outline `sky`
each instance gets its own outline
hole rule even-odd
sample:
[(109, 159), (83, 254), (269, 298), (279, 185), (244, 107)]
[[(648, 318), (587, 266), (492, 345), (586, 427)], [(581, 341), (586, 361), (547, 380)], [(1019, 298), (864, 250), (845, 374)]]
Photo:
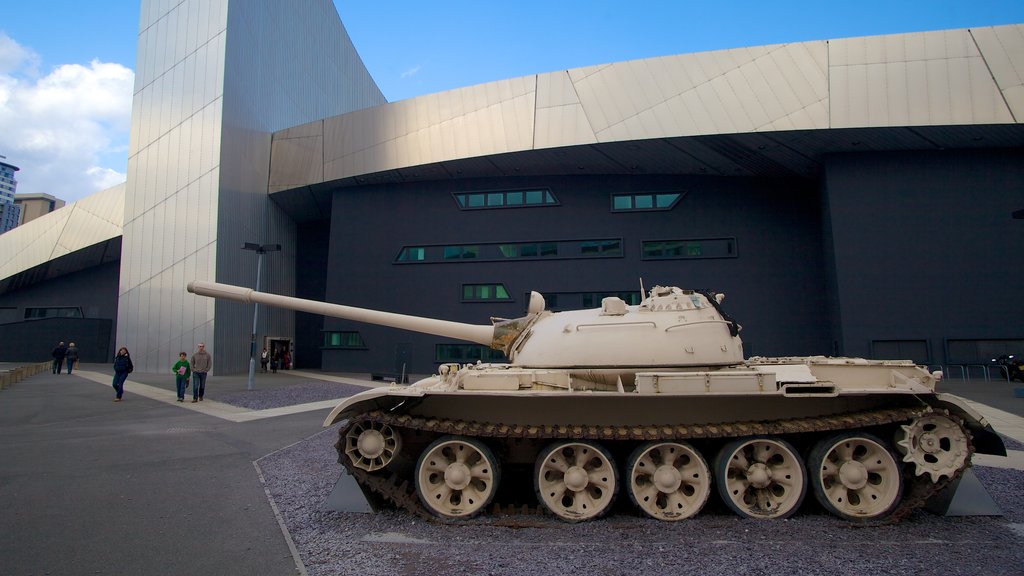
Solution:
[[(389, 101), (514, 77), (641, 58), (780, 43), (1008, 24), (1024, 24), (1024, 3), (1020, 0), (774, 0), (724, 0), (697, 2), (690, 0), (581, 0), (500, 2), (495, 0), (334, 0), (340, 17), (370, 73)], [(139, 14), (138, 0), (49, 0), (45, 2), (10, 2), (0, 13), (0, 155), (17, 167), (18, 193), (46, 193), (70, 202), (125, 181)]]

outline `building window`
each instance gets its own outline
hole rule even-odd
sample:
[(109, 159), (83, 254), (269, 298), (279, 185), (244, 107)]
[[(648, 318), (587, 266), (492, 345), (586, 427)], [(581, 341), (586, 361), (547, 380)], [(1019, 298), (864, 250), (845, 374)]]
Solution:
[(324, 340), (323, 349), (365, 349), (367, 348), (359, 332), (355, 331), (331, 331), (329, 332), (324, 332)]
[(684, 192), (661, 192), (659, 193), (650, 192), (646, 193), (612, 194), (611, 199), (613, 212), (622, 211), (648, 211), (671, 210), (679, 201), (684, 196)]
[(872, 359), (889, 360), (911, 360), (918, 364), (928, 364), (932, 361), (927, 340), (872, 340), (871, 345), (871, 355)]
[(512, 243), (495, 243), (453, 246), (406, 246), (401, 249), (394, 262), (401, 264), (473, 261), (482, 262), (490, 262), (514, 259), (559, 259), (614, 258), (623, 256), (623, 243), (621, 239), (590, 239), (586, 240), (547, 241)]
[(586, 241), (580, 242), (580, 249), (582, 255), (622, 256), (622, 241), (617, 239), (612, 240), (608, 240)]
[(542, 258), (558, 256), (558, 244), (554, 242), (537, 242), (535, 243), (502, 244), (498, 247), (500, 251), (505, 258)]
[[(621, 299), (628, 305), (639, 305), (644, 298), (638, 289), (633, 291), (605, 291), (583, 292), (547, 292), (543, 294), (547, 310), (554, 311), (600, 308), (604, 297), (617, 297)], [(524, 301), (529, 303), (529, 294), (526, 294)]]
[(510, 301), (512, 300), (505, 286), (500, 284), (463, 284), (462, 289), (462, 300), (466, 302), (471, 302), (486, 301), (490, 302), (497, 301)]
[(421, 247), (404, 247), (398, 257), (398, 261), (423, 261), (425, 257), (425, 248)]
[(462, 364), (479, 362), (494, 363), (507, 363), (508, 359), (501, 351), (492, 349), (486, 346), (469, 344), (437, 344), (435, 347), (435, 361), (439, 363), (458, 363)]
[(737, 258), (736, 243), (735, 238), (720, 238), (718, 239), (685, 239), (646, 241), (642, 241), (642, 260), (679, 259)]
[(80, 307), (26, 307), (24, 315), (25, 319), (62, 318), (85, 318)]
[(498, 191), (455, 193), (453, 195), (460, 209), (466, 210), (545, 206), (553, 206), (558, 205), (558, 201), (549, 189), (541, 189)]
[(591, 308), (600, 308), (602, 305), (602, 300), (607, 297), (617, 297), (624, 301), (627, 305), (638, 305), (643, 301), (643, 296), (638, 290), (627, 292), (601, 292), (585, 293), (581, 294), (582, 300), (582, 308), (588, 309)]
[(446, 246), (443, 250), (443, 256), (444, 260), (475, 259), (479, 254), (479, 246)]

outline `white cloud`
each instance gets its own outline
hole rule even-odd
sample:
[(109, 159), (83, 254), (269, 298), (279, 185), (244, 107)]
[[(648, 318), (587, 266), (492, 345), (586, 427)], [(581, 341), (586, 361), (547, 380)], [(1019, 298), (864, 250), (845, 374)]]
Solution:
[(9, 37), (0, 32), (0, 154), (7, 157), (7, 162), (21, 168), (17, 175), (19, 193), (47, 193), (70, 202), (125, 180), (134, 76), (133, 71), (119, 64), (105, 63), (94, 60), (87, 65), (66, 64), (55, 67), (46, 75), (37, 74), (38, 56)]
[(400, 74), (400, 78), (406, 78), (414, 76), (422, 69), (422, 65), (417, 65), (417, 66), (410, 68)]

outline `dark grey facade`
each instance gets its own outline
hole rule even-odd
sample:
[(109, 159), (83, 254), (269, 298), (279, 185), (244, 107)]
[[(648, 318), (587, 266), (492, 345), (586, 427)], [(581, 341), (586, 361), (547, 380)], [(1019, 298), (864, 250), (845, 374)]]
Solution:
[[(483, 324), (492, 316), (515, 317), (524, 314), (527, 292), (537, 289), (559, 309), (597, 306), (598, 299), (582, 300), (581, 295), (639, 292), (640, 281), (726, 292), (725, 309), (742, 324), (747, 355), (840, 355), (885, 358), (895, 354), (928, 364), (987, 363), (991, 353), (1024, 345), (1020, 322), (1024, 306), (1017, 294), (1024, 283), (1024, 269), (1009, 256), (1024, 245), (1024, 223), (1010, 215), (1024, 205), (1024, 150), (1014, 149), (828, 155), (818, 179), (689, 176), (570, 176), (452, 180), (347, 188), (334, 191), (325, 297), (333, 302)], [(324, 349), (323, 369), (395, 373), (405, 361), (408, 372), (429, 372), (446, 357), (443, 339), (327, 318), (324, 331), (359, 332), (364, 347)], [(609, 239), (620, 242), (621, 250), (602, 257), (561, 254), (522, 258), (457, 258), (409, 262), (399, 260), (402, 248), (504, 245), (547, 243), (560, 250), (579, 242)], [(513, 208), (461, 209), (454, 195), (467, 192), (539, 189), (550, 189), (558, 204)], [(643, 242), (679, 239), (693, 244), (721, 238), (735, 241), (735, 255), (645, 257)], [(617, 193), (681, 192), (679, 203), (667, 210), (613, 211), (611, 197)], [(508, 290), (509, 300), (466, 301), (463, 288), (469, 284), (500, 284)], [(315, 340), (319, 336), (310, 330), (298, 340)]]
[(1024, 221), (1013, 219), (1012, 213), (1024, 206), (1024, 149), (1001, 150), (950, 150), (930, 153), (844, 154), (828, 158), (823, 186), (827, 197), (826, 218), (829, 242), (831, 312), (842, 354), (883, 357), (899, 350), (926, 364), (983, 364), (1002, 353), (1024, 353), (1024, 298), (1024, 268), (1018, 263), (1024, 242)]
[(117, 311), (117, 289), (120, 263), (115, 261), (39, 282), (25, 288), (4, 293), (0, 303), (0, 361), (46, 361), (59, 341), (76, 342), (82, 362), (108, 362), (114, 357), (114, 335), (113, 326)]

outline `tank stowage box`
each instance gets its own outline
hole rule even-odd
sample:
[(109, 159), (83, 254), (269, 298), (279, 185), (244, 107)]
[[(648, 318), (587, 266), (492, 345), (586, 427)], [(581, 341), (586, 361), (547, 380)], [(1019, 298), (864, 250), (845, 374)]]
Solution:
[(491, 325), (471, 325), (278, 296), (239, 287), (195, 281), (187, 289), (198, 295), (263, 304), (486, 344), (507, 354), (509, 364), (441, 364), (436, 375), (407, 386), (372, 389), (344, 400), (326, 417), (325, 427), (341, 422), (337, 447), (340, 461), (375, 502), (386, 502), (427, 517), (454, 519), (472, 517), (494, 506), (537, 505), (565, 521), (582, 521), (605, 515), (622, 492), (643, 515), (671, 522), (697, 515), (713, 493), (734, 513), (748, 518), (785, 518), (795, 513), (809, 492), (829, 512), (852, 521), (896, 519), (909, 514), (960, 476), (976, 452), (1006, 455), (1001, 439), (981, 416), (955, 397), (934, 390), (941, 376), (911, 362), (822, 357), (744, 358), (739, 325), (721, 310), (724, 295), (656, 286), (634, 307), (617, 298), (606, 298), (599, 309), (547, 312), (541, 295), (533, 293), (526, 317), (492, 320)]

